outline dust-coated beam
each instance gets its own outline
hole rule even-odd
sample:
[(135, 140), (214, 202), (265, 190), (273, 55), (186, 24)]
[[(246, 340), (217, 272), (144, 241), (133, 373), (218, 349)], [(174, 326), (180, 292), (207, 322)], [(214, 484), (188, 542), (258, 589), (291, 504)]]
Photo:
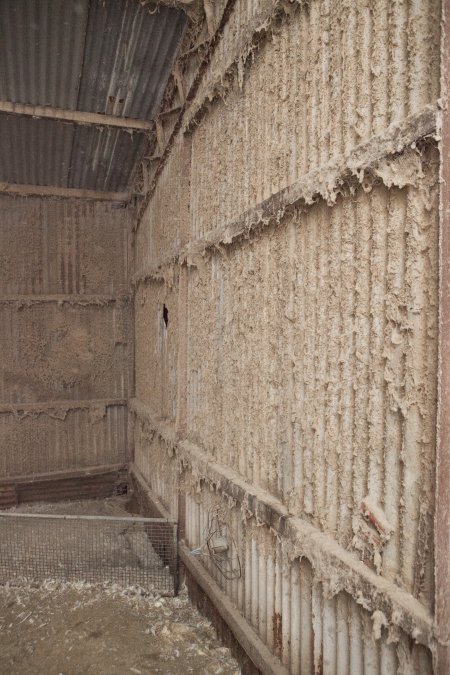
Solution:
[(154, 126), (152, 122), (146, 120), (127, 118), (104, 114), (83, 111), (63, 109), (49, 106), (31, 105), (16, 103), (4, 100), (0, 100), (0, 112), (26, 117), (51, 119), (61, 121), (82, 125), (106, 126), (125, 129), (126, 130), (146, 132), (150, 131)]
[(435, 609), (436, 631), (441, 644), (438, 648), (435, 667), (436, 675), (447, 675), (450, 671), (450, 109), (450, 0), (444, 0), (442, 8), (443, 15), (442, 28), (441, 98), (444, 104), (442, 113), (441, 130), (440, 247), (439, 350), (437, 444), (436, 469), (435, 543)]
[(20, 184), (12, 183), (0, 182), (0, 193), (11, 194), (22, 196), (33, 196), (50, 197), (94, 200), (101, 201), (128, 202), (132, 196), (127, 192), (116, 192), (100, 191), (87, 189), (69, 188), (45, 185)]
[(31, 474), (0, 477), (0, 487), (6, 485), (21, 483), (21, 484), (55, 481), (60, 481), (75, 478), (89, 477), (117, 471), (125, 471), (127, 467), (123, 462), (118, 464), (114, 464), (95, 466), (85, 467), (78, 469), (66, 469), (40, 474), (35, 473)]
[(154, 0), (154, 4), (159, 5), (164, 5), (173, 7), (181, 9), (185, 9), (190, 6), (194, 6), (194, 5), (198, 4), (198, 0)]
[(67, 412), (70, 410), (89, 410), (92, 408), (105, 407), (123, 407), (127, 405), (127, 399), (93, 399), (89, 400), (61, 400), (32, 403), (22, 403), (0, 404), (0, 415), (13, 415), (18, 418), (29, 416), (27, 415), (36, 416), (42, 414), (48, 414), (52, 415), (56, 412)]
[(117, 296), (102, 294), (91, 295), (87, 294), (56, 294), (52, 295), (42, 294), (30, 294), (26, 295), (6, 296), (0, 296), (0, 306), (14, 306), (21, 309), (25, 307), (30, 307), (41, 304), (54, 304), (63, 305), (65, 304), (83, 306), (104, 306), (124, 304), (128, 302), (128, 296)]
[(187, 16), (192, 19), (198, 19), (200, 15), (203, 4), (202, 0), (152, 0), (152, 4), (155, 6), (161, 5), (164, 6), (172, 7), (179, 10), (184, 11)]

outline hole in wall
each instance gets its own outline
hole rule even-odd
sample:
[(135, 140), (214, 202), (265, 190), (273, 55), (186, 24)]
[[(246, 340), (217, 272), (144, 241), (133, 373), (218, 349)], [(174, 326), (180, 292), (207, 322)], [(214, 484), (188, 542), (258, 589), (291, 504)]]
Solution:
[(163, 319), (166, 329), (168, 326), (169, 319), (168, 314), (168, 309), (164, 303), (163, 308)]

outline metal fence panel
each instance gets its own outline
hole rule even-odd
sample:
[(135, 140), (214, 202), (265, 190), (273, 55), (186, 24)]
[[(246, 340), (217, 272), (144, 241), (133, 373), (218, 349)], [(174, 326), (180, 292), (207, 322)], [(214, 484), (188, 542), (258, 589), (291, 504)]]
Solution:
[(111, 582), (124, 586), (137, 586), (166, 595), (176, 594), (177, 564), (176, 523), (164, 519), (102, 516), (38, 514), (5, 512), (0, 514), (0, 583), (22, 580), (40, 582), (49, 579), (95, 583)]

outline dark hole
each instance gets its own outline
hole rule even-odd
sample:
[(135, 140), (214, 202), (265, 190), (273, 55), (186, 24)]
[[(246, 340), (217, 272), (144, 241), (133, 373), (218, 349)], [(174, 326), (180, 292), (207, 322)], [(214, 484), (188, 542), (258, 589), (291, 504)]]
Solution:
[(113, 487), (113, 495), (117, 496), (122, 495), (128, 494), (128, 487), (126, 482), (118, 482), (120, 483), (116, 483)]
[(169, 319), (168, 318), (168, 310), (165, 304), (163, 306), (163, 318), (166, 329), (167, 328)]

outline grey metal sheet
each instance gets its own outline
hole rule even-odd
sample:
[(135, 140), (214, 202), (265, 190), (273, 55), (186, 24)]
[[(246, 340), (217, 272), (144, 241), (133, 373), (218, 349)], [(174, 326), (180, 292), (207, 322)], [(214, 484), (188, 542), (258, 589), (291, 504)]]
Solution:
[(120, 191), (125, 190), (136, 162), (140, 161), (145, 150), (147, 142), (146, 135), (141, 133), (131, 133), (119, 129), (78, 126), (68, 123), (42, 119), (27, 119), (12, 115), (0, 115), (0, 151), (2, 159), (0, 163), (0, 181), (4, 182), (111, 191)]
[(89, 0), (0, 0), (0, 98), (18, 103), (48, 105), (70, 109), (76, 109), (83, 59), (88, 13)]
[(161, 6), (152, 14), (148, 6), (142, 6), (134, 0), (120, 0), (104, 3), (99, 0), (93, 0), (90, 7), (85, 50), (85, 57), (78, 104), (79, 109), (137, 118), (150, 119), (159, 104), (163, 88), (166, 84), (186, 21), (184, 13), (169, 7)]
[(132, 117), (149, 118), (154, 112), (170, 72), (177, 46), (186, 23), (185, 14), (173, 8), (162, 6), (152, 13), (151, 6), (143, 6), (135, 0), (2, 0), (0, 6), (0, 98), (20, 103), (45, 105)]
[(39, 185), (52, 185), (60, 187), (66, 187), (69, 173), (71, 150), (74, 133), (74, 125), (50, 120), (25, 118), (12, 115), (0, 114), (0, 181), (5, 182)]
[(126, 189), (135, 163), (141, 159), (147, 144), (146, 135), (141, 133), (132, 133), (118, 129), (86, 127), (81, 126), (76, 128), (71, 158), (71, 168), (67, 187), (114, 191), (121, 191)]
[[(136, 0), (0, 0), (0, 98), (19, 103), (43, 105), (145, 119), (151, 119), (160, 103), (187, 19), (184, 13), (173, 8), (162, 6), (155, 11), (153, 5), (143, 5)], [(130, 134), (119, 129), (83, 127), (56, 121), (0, 115), (0, 147), (2, 154), (0, 181), (104, 190), (124, 190), (135, 167), (145, 153), (146, 139), (144, 134)]]

